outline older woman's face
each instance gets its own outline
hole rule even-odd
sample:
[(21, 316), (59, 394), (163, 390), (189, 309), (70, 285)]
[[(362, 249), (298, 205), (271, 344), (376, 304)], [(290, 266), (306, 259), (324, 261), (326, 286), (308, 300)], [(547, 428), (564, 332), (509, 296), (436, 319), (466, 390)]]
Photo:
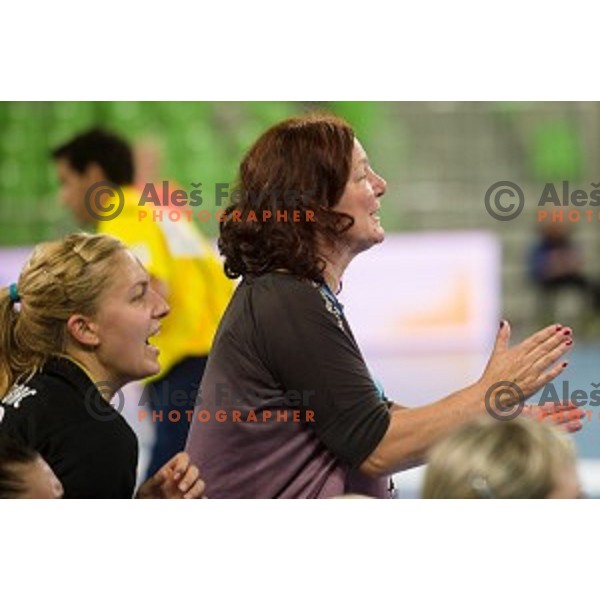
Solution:
[(355, 139), (353, 151), (351, 173), (342, 196), (334, 210), (351, 215), (354, 219), (354, 225), (344, 235), (344, 241), (348, 243), (355, 253), (361, 252), (384, 240), (385, 233), (380, 223), (379, 211), (380, 207), (380, 199), (387, 189), (385, 180), (375, 173), (369, 164), (367, 155), (359, 141)]

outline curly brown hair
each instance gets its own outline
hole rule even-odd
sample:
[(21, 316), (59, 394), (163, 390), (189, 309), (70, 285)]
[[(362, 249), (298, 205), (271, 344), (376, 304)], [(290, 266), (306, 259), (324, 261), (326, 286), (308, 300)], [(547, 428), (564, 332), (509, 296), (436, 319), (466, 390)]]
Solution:
[[(325, 262), (319, 251), (321, 247), (334, 245), (341, 235), (354, 225), (352, 216), (332, 210), (341, 198), (350, 175), (355, 135), (349, 124), (337, 117), (329, 115), (310, 115), (286, 120), (270, 128), (254, 143), (241, 162), (235, 192), (220, 224), (219, 250), (225, 258), (225, 271), (228, 277), (257, 276), (279, 269), (286, 269), (298, 277), (322, 282)], [(292, 206), (300, 218), (283, 221), (273, 218), (247, 218), (251, 213), (262, 215), (287, 210)]]

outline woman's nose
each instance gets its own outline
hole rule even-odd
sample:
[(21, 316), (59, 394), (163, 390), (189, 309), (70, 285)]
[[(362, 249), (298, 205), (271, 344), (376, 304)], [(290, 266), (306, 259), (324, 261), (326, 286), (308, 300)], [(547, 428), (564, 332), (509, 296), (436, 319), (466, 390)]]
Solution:
[(373, 172), (374, 180), (373, 184), (373, 188), (377, 196), (379, 197), (384, 195), (386, 191), (387, 187), (387, 183), (384, 178), (377, 174), (378, 173)]
[(155, 301), (155, 305), (153, 315), (156, 318), (161, 319), (167, 316), (170, 312), (170, 307), (169, 305), (162, 295), (158, 293), (153, 290), (152, 292), (154, 295)]

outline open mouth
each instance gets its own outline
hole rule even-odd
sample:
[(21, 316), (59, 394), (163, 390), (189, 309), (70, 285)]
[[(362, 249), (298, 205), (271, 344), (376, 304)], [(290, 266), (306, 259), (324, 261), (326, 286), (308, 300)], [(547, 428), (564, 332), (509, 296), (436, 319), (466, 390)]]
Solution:
[(155, 331), (151, 332), (149, 336), (146, 338), (145, 343), (146, 346), (149, 347), (156, 349), (156, 347), (152, 344), (150, 340), (160, 334), (160, 328), (157, 328)]
[(373, 218), (378, 224), (380, 221), (379, 209), (378, 209), (374, 211), (373, 210), (370, 214), (369, 212), (371, 218)]

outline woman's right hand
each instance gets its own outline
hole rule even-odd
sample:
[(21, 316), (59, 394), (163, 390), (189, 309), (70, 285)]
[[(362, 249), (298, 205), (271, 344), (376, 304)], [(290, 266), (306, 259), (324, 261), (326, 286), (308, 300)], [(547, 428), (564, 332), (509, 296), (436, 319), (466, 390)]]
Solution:
[[(553, 325), (538, 332), (513, 347), (509, 347), (510, 327), (505, 320), (498, 333), (495, 345), (485, 370), (479, 381), (436, 402), (423, 406), (391, 412), (388, 429), (376, 448), (360, 466), (360, 471), (371, 477), (387, 476), (396, 472), (423, 463), (431, 447), (453, 429), (483, 414), (485, 409), (489, 415), (508, 419), (516, 417), (521, 410), (502, 415), (504, 408), (516, 405), (539, 390), (563, 371), (567, 364), (560, 358), (573, 347), (572, 332), (569, 328)], [(581, 421), (583, 411), (568, 406), (563, 410)], [(562, 408), (550, 412), (561, 412)]]
[(508, 389), (515, 386), (522, 393), (506, 401), (507, 405), (529, 398), (561, 373), (566, 367), (568, 363), (562, 360), (556, 364), (573, 346), (572, 330), (557, 323), (539, 331), (515, 346), (509, 347), (511, 330), (508, 321), (502, 321), (490, 359), (479, 382), (485, 390), (501, 388), (504, 383)]
[(198, 468), (190, 462), (189, 454), (181, 451), (168, 461), (155, 475), (151, 477), (141, 485), (136, 495), (137, 499), (193, 499), (204, 498), (205, 485), (199, 475)]

